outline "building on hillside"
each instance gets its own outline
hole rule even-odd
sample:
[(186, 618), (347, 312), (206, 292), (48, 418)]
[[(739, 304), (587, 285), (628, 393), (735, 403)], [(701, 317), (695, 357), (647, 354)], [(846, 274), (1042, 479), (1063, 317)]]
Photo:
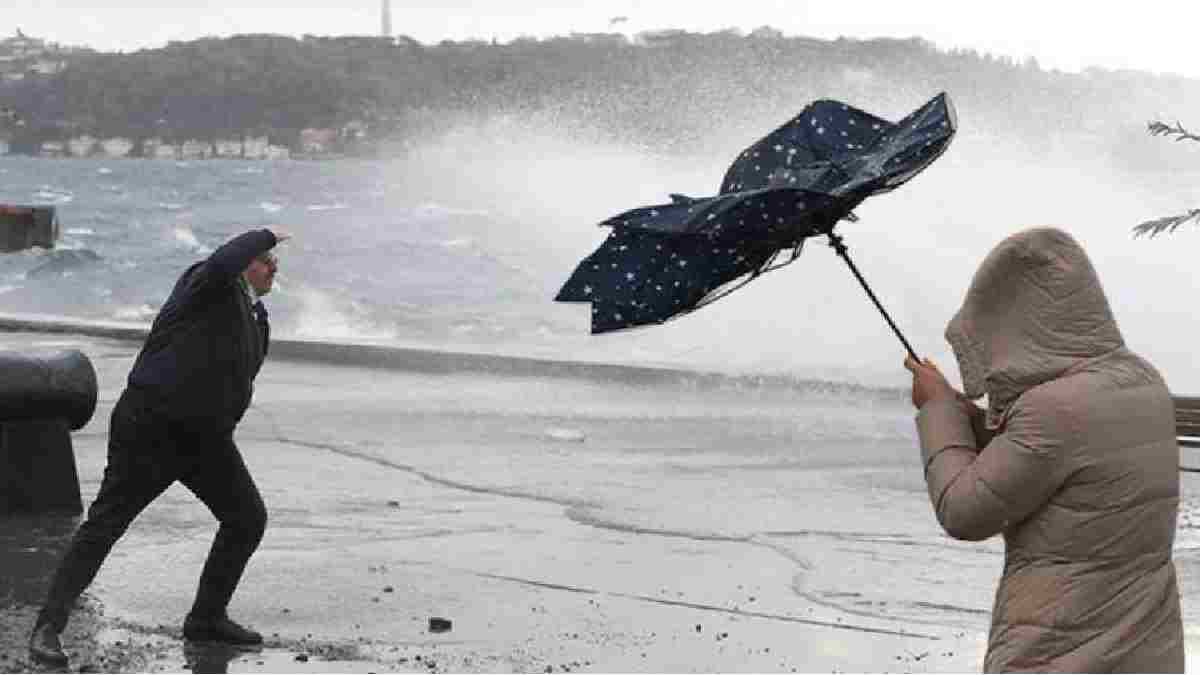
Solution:
[(368, 136), (368, 126), (364, 121), (358, 120), (352, 120), (344, 125), (341, 129), (341, 137), (347, 141), (352, 142), (361, 142), (366, 140)]
[(218, 158), (225, 159), (240, 159), (243, 155), (243, 141), (230, 139), (217, 139), (214, 144), (213, 155)]
[(151, 137), (142, 139), (140, 153), (141, 157), (148, 159), (169, 160), (174, 160), (179, 159), (180, 153), (180, 149), (178, 145), (164, 141), (158, 137)]
[(43, 76), (49, 76), (57, 74), (66, 68), (66, 60), (47, 58), (40, 58), (29, 65), (28, 71)]
[(243, 155), (246, 159), (265, 160), (290, 159), (290, 153), (288, 148), (271, 144), (267, 136), (258, 136), (256, 137), (245, 137), (243, 140)]
[(340, 47), (357, 48), (391, 47), (395, 45), (395, 39), (390, 36), (360, 35), (322, 36), (306, 34), (301, 37), (302, 42), (311, 43), (336, 45)]
[(572, 32), (569, 37), (574, 40), (581, 41), (590, 44), (594, 44), (618, 46), (623, 46), (629, 44), (629, 40), (626, 35), (619, 33), (594, 33)]
[(178, 154), (180, 159), (186, 160), (207, 159), (211, 158), (213, 154), (213, 147), (211, 143), (192, 139), (184, 142), (180, 148)]
[(749, 37), (762, 40), (781, 40), (785, 37), (782, 31), (773, 27), (765, 25), (755, 29), (749, 33)]
[(99, 150), (102, 155), (109, 158), (124, 158), (130, 155), (134, 147), (134, 143), (131, 139), (122, 137), (114, 137), (102, 140), (99, 144)]
[(152, 153), (145, 156), (163, 160), (176, 160), (181, 158), (181, 148), (177, 145), (166, 143), (154, 146)]
[(638, 32), (633, 37), (634, 44), (645, 47), (671, 47), (679, 44), (689, 35), (688, 31), (681, 29), (662, 29)]
[(47, 76), (56, 74), (66, 68), (66, 62), (59, 57), (66, 52), (55, 45), (49, 45), (43, 40), (27, 36), (18, 29), (15, 36), (0, 40), (0, 77), (5, 81), (21, 81), (31, 74)]
[(27, 36), (18, 28), (15, 36), (0, 40), (0, 54), (7, 54), (19, 59), (34, 59), (47, 53), (49, 48), (44, 40)]
[(300, 132), (300, 148), (303, 153), (311, 155), (327, 154), (333, 152), (338, 135), (336, 130), (328, 128), (306, 128)]
[(267, 136), (248, 136), (243, 138), (242, 144), (243, 152), (243, 157), (247, 159), (266, 159), (269, 146), (269, 142)]
[(141, 157), (146, 158), (155, 158), (159, 147), (163, 145), (162, 140), (158, 137), (148, 137), (140, 139), (138, 152)]
[(39, 154), (40, 157), (54, 158), (65, 157), (67, 150), (66, 146), (63, 142), (51, 140), (52, 141), (45, 141), (40, 145)]
[(89, 135), (70, 138), (67, 142), (67, 154), (72, 157), (79, 158), (90, 157), (94, 152), (97, 145), (97, 139)]

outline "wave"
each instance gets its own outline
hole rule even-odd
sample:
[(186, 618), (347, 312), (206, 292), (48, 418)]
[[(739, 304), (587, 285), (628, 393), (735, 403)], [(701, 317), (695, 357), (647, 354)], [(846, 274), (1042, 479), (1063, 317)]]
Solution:
[(358, 339), (372, 342), (386, 341), (395, 338), (395, 332), (377, 327), (367, 317), (368, 313), (355, 303), (337, 299), (332, 294), (309, 287), (302, 288), (295, 294), (300, 303), (300, 310), (293, 325), (293, 329), (298, 337), (324, 342), (335, 342)]
[(39, 259), (39, 264), (26, 273), (26, 279), (40, 279), (50, 276), (69, 276), (102, 260), (100, 255), (88, 248), (61, 248), (46, 251)]
[(175, 245), (189, 251), (193, 251), (200, 255), (206, 255), (212, 252), (211, 248), (202, 244), (189, 225), (177, 225), (172, 232), (172, 240)]
[(67, 204), (74, 201), (75, 197), (74, 193), (68, 190), (60, 190), (46, 186), (33, 194), (35, 200), (41, 202), (49, 202), (55, 204)]
[(431, 202), (427, 202), (413, 209), (413, 213), (430, 217), (443, 217), (462, 216), (485, 217), (492, 215), (489, 211), (483, 209), (462, 207), (449, 206)]
[(143, 303), (142, 305), (134, 306), (118, 307), (113, 313), (119, 320), (139, 322), (141, 321), (152, 320), (157, 313), (156, 309), (147, 304)]

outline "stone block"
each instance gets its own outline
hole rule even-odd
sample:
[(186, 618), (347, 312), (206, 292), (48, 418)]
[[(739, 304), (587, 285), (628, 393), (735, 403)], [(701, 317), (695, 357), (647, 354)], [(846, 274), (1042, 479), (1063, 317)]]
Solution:
[(55, 208), (51, 206), (20, 206), (0, 204), (0, 252), (9, 252), (23, 250), (34, 247), (51, 248), (55, 246), (60, 233), (60, 227)]

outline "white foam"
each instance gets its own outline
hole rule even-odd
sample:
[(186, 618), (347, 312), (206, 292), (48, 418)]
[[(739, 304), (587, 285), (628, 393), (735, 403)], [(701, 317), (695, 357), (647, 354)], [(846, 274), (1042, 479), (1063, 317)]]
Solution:
[(188, 225), (179, 225), (174, 228), (172, 233), (176, 244), (181, 247), (194, 251), (199, 254), (206, 255), (212, 252), (212, 248), (202, 244)]
[(477, 216), (484, 217), (490, 215), (489, 211), (484, 210), (449, 206), (433, 203), (425, 203), (414, 209), (416, 213), (427, 217), (464, 216)]
[[(381, 329), (364, 318), (365, 313), (352, 301), (339, 300), (324, 292), (315, 289), (307, 288), (294, 293), (302, 304), (293, 330), (296, 337), (324, 340), (388, 340), (396, 338), (395, 332)], [(277, 284), (276, 292), (280, 291)]]
[(34, 193), (35, 199), (60, 204), (71, 203), (74, 199), (74, 194), (69, 191), (45, 187)]
[(581, 431), (563, 428), (549, 428), (544, 431), (545, 438), (552, 440), (566, 442), (583, 443), (586, 439), (586, 435)]
[(200, 244), (197, 238), (190, 228), (183, 226), (177, 226), (173, 231), (175, 241), (188, 247), (197, 248)]
[(157, 310), (148, 304), (143, 304), (138, 306), (121, 307), (116, 309), (113, 313), (113, 318), (122, 321), (141, 321), (153, 318), (156, 314)]

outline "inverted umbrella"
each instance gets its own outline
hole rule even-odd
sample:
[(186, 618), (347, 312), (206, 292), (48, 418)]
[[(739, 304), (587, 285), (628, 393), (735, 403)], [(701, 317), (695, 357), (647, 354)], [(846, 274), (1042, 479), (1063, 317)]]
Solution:
[(613, 230), (595, 251), (580, 263), (555, 297), (556, 301), (592, 303), (592, 334), (663, 322), (702, 307), (769, 271), (796, 261), (807, 238), (823, 234), (846, 263), (910, 354), (917, 356), (859, 273), (834, 227), (841, 219), (856, 220), (852, 210), (867, 197), (899, 187), (944, 152), (957, 129), (954, 110), (947, 95), (943, 92), (895, 124), (835, 100), (818, 100), (805, 107), (800, 114), (743, 151), (728, 168), (717, 196), (699, 199), (673, 194), (671, 203), (630, 209), (599, 224)]

